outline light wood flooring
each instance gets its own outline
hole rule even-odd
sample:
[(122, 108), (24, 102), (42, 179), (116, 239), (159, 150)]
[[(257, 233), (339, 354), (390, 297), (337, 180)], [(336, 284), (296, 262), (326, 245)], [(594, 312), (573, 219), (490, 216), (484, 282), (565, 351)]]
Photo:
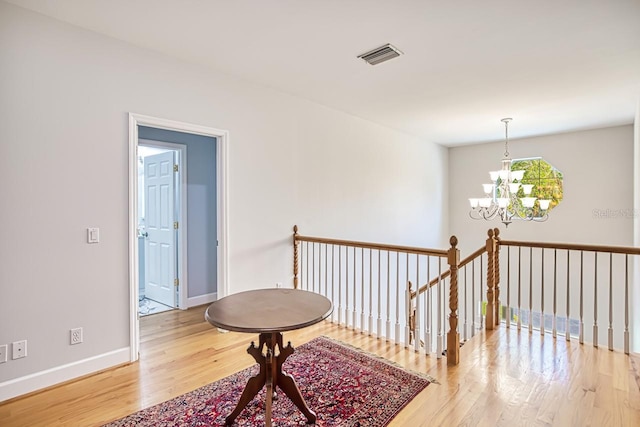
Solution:
[[(461, 348), (461, 364), (455, 367), (447, 367), (445, 358), (421, 355), (392, 344), (325, 322), (306, 329), (284, 334), (296, 346), (320, 335), (333, 337), (384, 357), (413, 370), (425, 372), (437, 379), (440, 384), (431, 384), (394, 419), (391, 426), (437, 426), (441, 425), (486, 426), (588, 426), (640, 426), (640, 356), (623, 354), (546, 336), (501, 327), (495, 331), (479, 334)], [(204, 306), (185, 311), (173, 311), (141, 318), (141, 358), (139, 362), (110, 370), (24, 397), (0, 404), (0, 426), (93, 426), (102, 424), (200, 387), (251, 365), (253, 360), (245, 351), (254, 336), (240, 333), (220, 333), (203, 320)]]

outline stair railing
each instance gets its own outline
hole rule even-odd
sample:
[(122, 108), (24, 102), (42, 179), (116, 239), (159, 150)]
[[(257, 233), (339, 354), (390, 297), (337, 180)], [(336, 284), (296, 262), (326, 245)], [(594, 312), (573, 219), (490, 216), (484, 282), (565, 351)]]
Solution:
[[(455, 236), (450, 238), (450, 249), (432, 249), (298, 235), (298, 227), (294, 225), (293, 244), (293, 287), (323, 294), (334, 303), (334, 311), (330, 320), (346, 327), (409, 347), (413, 341), (413, 336), (420, 336), (420, 327), (413, 320), (427, 318), (406, 316), (413, 310), (424, 310), (428, 317), (438, 319), (437, 338), (437, 358), (447, 350), (447, 364), (457, 364), (459, 360), (458, 307), (458, 274), (459, 252)], [(431, 281), (430, 271), (442, 271), (442, 265), (446, 262), (449, 267), (449, 281), (440, 280), (437, 286), (438, 297), (436, 307), (417, 304), (412, 307), (410, 282)], [(444, 340), (444, 317), (445, 309), (444, 296), (449, 292), (449, 330), (445, 344)]]
[[(537, 329), (542, 336), (549, 330), (554, 337), (562, 333), (568, 342), (573, 336), (582, 344), (590, 341), (595, 348), (606, 338), (609, 350), (621, 349), (628, 355), (630, 330), (629, 313), (631, 280), (629, 271), (635, 257), (640, 256), (640, 248), (634, 247), (500, 240), (496, 234), (494, 260), (497, 272), (499, 258), (507, 268), (505, 273), (507, 293), (505, 302), (500, 302), (498, 293), (494, 295), (495, 325), (503, 318), (508, 329), (514, 325), (520, 330), (525, 323), (530, 333)], [(603, 312), (606, 316), (607, 328), (600, 328), (600, 316)], [(496, 288), (500, 280), (499, 276), (493, 280)], [(501, 247), (506, 247), (506, 254), (500, 255)], [(592, 328), (586, 329), (585, 324), (592, 323)]]
[[(435, 351), (438, 358), (445, 354), (449, 365), (459, 363), (460, 326), (462, 330), (462, 342), (472, 338), (479, 329), (494, 330), (504, 321), (507, 328), (527, 326), (530, 333), (538, 329), (543, 336), (549, 330), (554, 337), (563, 333), (566, 340), (577, 339), (581, 344), (591, 341), (596, 348), (606, 336), (609, 350), (620, 348), (628, 355), (630, 348), (630, 289), (632, 282), (629, 271), (635, 257), (640, 256), (640, 248), (630, 247), (502, 240), (498, 228), (488, 230), (485, 245), (461, 261), (456, 237), (452, 236), (447, 250), (410, 247), (304, 236), (294, 226), (294, 287), (322, 293), (331, 299), (335, 308), (331, 320), (339, 324), (429, 354)], [(600, 328), (599, 317), (604, 312), (607, 317), (607, 329)], [(449, 329), (445, 343), (443, 326), (448, 319)], [(449, 295), (449, 314), (445, 310), (445, 295)], [(425, 283), (414, 290), (413, 283)], [(592, 329), (585, 328), (585, 324), (592, 323)]]
[[(419, 310), (421, 296), (423, 301), (422, 306), (427, 307), (432, 298), (433, 288), (438, 286), (451, 289), (450, 295), (455, 302), (455, 309), (451, 309), (456, 316), (449, 316), (450, 330), (458, 330), (458, 318), (462, 318), (462, 342), (471, 338), (484, 325), (486, 315), (490, 309), (486, 303), (487, 299), (483, 299), (483, 290), (489, 279), (495, 284), (494, 272), (487, 269), (487, 279), (483, 274), (483, 257), (485, 253), (489, 253), (488, 260), (493, 259), (493, 237), (496, 230), (490, 230), (490, 236), (486, 244), (462, 260), (459, 260), (459, 252), (449, 260), (449, 269), (444, 272), (440, 271), (438, 275), (414, 291), (410, 289), (408, 300), (409, 311), (407, 315), (412, 329), (410, 337), (417, 337), (413, 342), (415, 351), (419, 353), (420, 347), (424, 347), (426, 355), (431, 353), (433, 345), (430, 325), (435, 320), (424, 311)], [(448, 334), (447, 351), (456, 343), (460, 344), (460, 335)], [(420, 339), (420, 325), (424, 325), (424, 340)], [(452, 249), (457, 246), (457, 239), (451, 238)], [(438, 355), (441, 350), (436, 339), (436, 351)], [(436, 322), (440, 322), (440, 313), (435, 313)]]

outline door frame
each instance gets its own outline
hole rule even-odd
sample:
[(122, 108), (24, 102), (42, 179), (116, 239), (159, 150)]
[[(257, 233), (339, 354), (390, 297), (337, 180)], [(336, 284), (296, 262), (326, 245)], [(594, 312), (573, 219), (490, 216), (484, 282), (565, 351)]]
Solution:
[[(179, 281), (179, 292), (177, 308), (185, 310), (189, 307), (187, 303), (188, 293), (188, 287), (187, 250), (187, 235), (188, 225), (187, 220), (188, 216), (187, 211), (187, 183), (186, 179), (187, 175), (187, 145), (179, 143), (172, 143), (160, 141), (155, 141), (144, 139), (145, 143), (141, 144), (138, 138), (138, 145), (170, 150), (176, 153), (175, 161), (179, 166), (174, 192), (177, 196), (175, 199), (178, 214), (175, 219), (179, 224), (178, 236), (176, 240), (176, 251), (177, 255), (176, 264), (176, 276)], [(140, 195), (136, 194), (136, 201)], [(136, 210), (138, 205), (136, 202)]]
[(217, 253), (217, 293), (218, 299), (229, 294), (228, 272), (228, 156), (229, 132), (225, 130), (138, 114), (129, 112), (128, 116), (129, 120), (129, 213), (129, 273), (130, 305), (129, 309), (130, 325), (130, 361), (135, 363), (139, 358), (139, 326), (138, 303), (139, 272), (138, 265), (138, 239), (137, 235), (138, 221), (137, 205), (138, 169), (138, 126), (146, 126), (168, 130), (214, 137), (216, 142), (216, 169), (217, 233), (218, 242)]

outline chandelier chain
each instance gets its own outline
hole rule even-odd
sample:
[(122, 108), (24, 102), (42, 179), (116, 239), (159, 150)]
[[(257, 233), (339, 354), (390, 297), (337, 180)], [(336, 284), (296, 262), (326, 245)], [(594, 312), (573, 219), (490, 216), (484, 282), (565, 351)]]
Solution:
[(505, 118), (501, 120), (501, 121), (505, 123), (505, 148), (504, 157), (507, 158), (509, 157), (508, 142), (509, 141), (508, 136), (508, 126), (509, 122), (513, 119), (509, 118)]

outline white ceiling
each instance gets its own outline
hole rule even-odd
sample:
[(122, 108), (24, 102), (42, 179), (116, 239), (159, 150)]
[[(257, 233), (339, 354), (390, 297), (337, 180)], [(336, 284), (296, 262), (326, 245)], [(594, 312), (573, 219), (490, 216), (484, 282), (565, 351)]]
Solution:
[[(632, 123), (640, 98), (640, 0), (464, 0), (452, 1), (430, 0), (8, 0), (12, 3), (84, 28), (261, 84), (448, 146), (497, 140), (503, 137), (502, 117), (514, 117), (509, 134), (514, 138)], [(405, 52), (403, 56), (373, 67), (355, 57), (388, 42)]]

